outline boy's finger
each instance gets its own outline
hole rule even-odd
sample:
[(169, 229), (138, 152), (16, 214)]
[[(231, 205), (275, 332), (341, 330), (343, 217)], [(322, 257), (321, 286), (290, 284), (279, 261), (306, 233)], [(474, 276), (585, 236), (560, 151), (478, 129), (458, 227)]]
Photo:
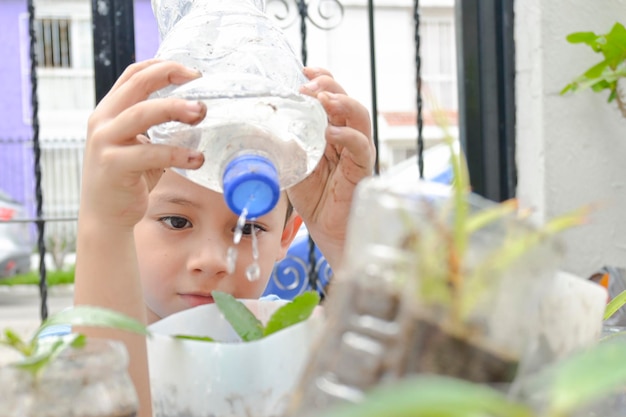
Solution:
[(189, 124), (199, 123), (206, 115), (206, 107), (202, 102), (179, 99), (170, 98), (166, 99), (156, 99), (140, 102), (124, 110), (112, 121), (103, 125), (100, 129), (92, 134), (92, 141), (106, 140), (111, 143), (123, 144), (136, 143), (138, 135), (142, 135), (152, 126), (170, 121), (177, 121)]
[(105, 96), (112, 94), (116, 90), (118, 89), (120, 85), (124, 84), (131, 76), (147, 67), (156, 63), (160, 62), (162, 61), (155, 58), (133, 63), (128, 66), (119, 77), (109, 91)]
[(337, 94), (346, 94), (345, 90), (341, 86), (335, 79), (330, 76), (326, 75), (322, 75), (312, 79), (308, 82), (301, 86), (300, 91), (302, 93), (313, 97), (317, 97), (321, 93), (325, 91)]
[(131, 171), (139, 174), (156, 170), (162, 170), (166, 168), (195, 169), (199, 168), (204, 162), (204, 157), (201, 152), (195, 151), (189, 149), (160, 144), (136, 144), (128, 146), (116, 148), (114, 152), (106, 153), (106, 159), (102, 162), (107, 165), (108, 172), (118, 172), (122, 173)]
[(126, 109), (137, 103), (145, 100), (154, 92), (171, 84), (179, 85), (197, 78), (201, 76), (201, 72), (188, 68), (181, 64), (171, 61), (160, 61), (143, 67), (139, 70), (132, 73), (125, 82), (121, 84), (100, 103), (96, 111), (101, 118), (112, 118), (116, 116)]
[[(370, 175), (373, 169), (375, 162), (375, 151), (373, 143), (370, 139), (361, 132), (355, 129), (348, 127), (329, 126), (326, 133), (327, 143), (331, 145), (342, 147), (352, 155), (351, 159), (355, 166), (359, 168), (358, 172), (353, 172), (353, 178), (348, 178), (349, 181), (356, 182), (365, 175)], [(349, 176), (350, 172), (345, 174)]]
[(332, 78), (333, 77), (330, 71), (327, 70), (327, 69), (315, 67), (304, 67), (303, 71), (306, 77), (310, 79), (312, 79), (316, 77), (324, 75)]
[(363, 133), (366, 137), (371, 138), (371, 123), (368, 111), (364, 106), (354, 99), (346, 95), (323, 92), (318, 97), (327, 112), (329, 120), (329, 124), (340, 127), (345, 126), (355, 129)]

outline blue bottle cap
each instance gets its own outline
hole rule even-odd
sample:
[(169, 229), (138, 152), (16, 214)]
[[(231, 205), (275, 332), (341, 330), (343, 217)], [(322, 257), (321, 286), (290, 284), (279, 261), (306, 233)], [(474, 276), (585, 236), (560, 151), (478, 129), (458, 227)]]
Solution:
[(227, 204), (232, 211), (239, 215), (247, 208), (247, 218), (257, 218), (271, 211), (278, 202), (280, 195), (280, 189), (277, 170), (270, 160), (262, 156), (251, 154), (247, 154), (236, 157), (227, 164), (223, 176), (223, 184), (224, 196)]

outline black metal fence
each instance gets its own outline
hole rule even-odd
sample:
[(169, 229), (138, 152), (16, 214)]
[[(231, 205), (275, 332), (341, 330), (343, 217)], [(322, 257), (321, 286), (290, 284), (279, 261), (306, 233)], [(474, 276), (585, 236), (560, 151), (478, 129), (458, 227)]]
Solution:
[[(461, 142), (466, 152), (474, 191), (494, 200), (503, 200), (514, 195), (515, 181), (514, 150), (514, 88), (513, 0), (457, 0), (455, 4), (458, 60), (459, 106), (459, 130)], [(25, 165), (33, 167), (29, 184), (22, 184), (24, 190), (34, 190), (33, 234), (40, 254), (46, 254), (46, 239), (52, 251), (55, 245), (73, 244), (78, 210), (83, 144), (81, 140), (69, 140), (47, 141), (42, 147), (38, 136), (36, 78), (32, 78), (33, 139), (19, 141), (0, 138), (0, 153), (9, 152), (21, 155)], [(96, 100), (100, 99), (127, 65), (134, 61), (134, 35), (132, 2), (125, 0), (92, 0), (92, 11), (106, 3), (106, 9), (114, 11), (106, 16), (93, 15), (95, 84)], [(415, 31), (415, 79), (418, 135), (416, 139), (416, 147), (420, 154), (423, 149), (422, 133), (421, 65), (419, 27), (420, 23), (419, 0), (413, 0)], [(288, 8), (295, 7), (299, 14), (302, 39), (302, 59), (306, 63), (306, 45), (307, 23), (314, 23), (309, 14), (309, 6), (319, 8), (322, 3), (332, 3), (337, 10), (344, 11), (341, 2), (336, 0), (319, 0), (308, 2), (304, 0), (278, 0)], [(373, 116), (377, 115), (377, 109), (374, 35), (375, 27), (373, 0), (368, 0), (368, 13)], [(45, 264), (40, 265), (42, 305), (42, 319), (47, 316)], [(18, 184), (24, 179), (16, 172), (6, 168), (2, 181)], [(31, 60), (36, 61), (34, 52), (35, 34), (31, 29)], [(31, 26), (34, 13), (33, 0), (27, 0)], [(378, 144), (377, 117), (373, 117), (375, 144)], [(31, 68), (33, 73), (37, 62), (32, 62)], [(420, 156), (420, 173), (424, 162)]]
[[(66, 138), (43, 141), (40, 150), (40, 169), (41, 173), (40, 184), (42, 197), (42, 207), (41, 218), (45, 223), (44, 242), (54, 257), (61, 251), (70, 251), (74, 249), (76, 237), (76, 224), (78, 212), (84, 140)], [(12, 156), (5, 160), (13, 162), (2, 167), (2, 176), (0, 180), (0, 188), (6, 192), (10, 190), (12, 195), (25, 207), (24, 218), (31, 219), (28, 240), (35, 249), (38, 238), (34, 220), (37, 218), (36, 207), (36, 197), (33, 192), (35, 188), (35, 176), (33, 170), (33, 142), (31, 138), (22, 139), (0, 138), (0, 154)], [(24, 221), (24, 219), (17, 219), (14, 221)]]

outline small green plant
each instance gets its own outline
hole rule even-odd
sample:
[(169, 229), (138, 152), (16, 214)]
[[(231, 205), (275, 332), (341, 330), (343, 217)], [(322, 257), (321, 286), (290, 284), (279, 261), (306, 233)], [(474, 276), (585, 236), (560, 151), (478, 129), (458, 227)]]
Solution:
[(563, 88), (560, 94), (591, 88), (594, 92), (609, 91), (608, 102), (615, 101), (623, 116), (626, 117), (626, 104), (620, 95), (618, 81), (626, 76), (626, 28), (619, 22), (614, 24), (609, 32), (605, 34), (598, 34), (588, 31), (571, 33), (565, 39), (571, 44), (586, 44), (595, 52), (601, 54), (603, 59), (589, 68), (585, 72)]
[[(467, 320), (486, 291), (494, 286), (494, 280), (501, 276), (527, 253), (555, 235), (569, 228), (585, 223), (590, 207), (585, 207), (552, 219), (541, 227), (534, 228), (524, 222), (524, 215), (519, 213), (517, 201), (513, 200), (472, 208), (468, 172), (464, 158), (454, 145), (454, 139), (447, 132), (447, 122), (441, 112), (435, 112), (437, 123), (446, 132), (445, 139), (450, 149), (453, 178), (451, 197), (439, 206), (426, 202), (427, 227), (413, 227), (405, 244), (417, 254), (418, 297), (428, 303), (445, 306), (445, 325), (454, 333), (460, 335), (474, 331), (467, 326)], [(499, 221), (506, 225), (503, 238), (493, 237), (502, 240), (480, 262), (470, 265), (469, 257), (470, 241), (472, 236)]]
[[(0, 336), (0, 344), (18, 352), (22, 358), (10, 365), (29, 371), (36, 376), (65, 349), (84, 347), (87, 337), (76, 332), (62, 337), (41, 338), (42, 332), (51, 327), (60, 325), (104, 327), (127, 331), (148, 336), (151, 334), (145, 325), (125, 315), (112, 310), (90, 306), (76, 306), (52, 315), (37, 329), (30, 339), (25, 340), (11, 329), (4, 329), (4, 333)], [(214, 291), (212, 294), (218, 307), (225, 317), (244, 341), (257, 340), (305, 320), (310, 316), (320, 299), (316, 292), (306, 292), (297, 296), (290, 302), (276, 310), (264, 326), (245, 305), (230, 294)], [(211, 338), (179, 335), (176, 338), (211, 341)]]
[(61, 311), (47, 318), (29, 340), (24, 340), (15, 332), (10, 329), (5, 329), (4, 334), (0, 336), (0, 344), (8, 347), (18, 352), (22, 358), (11, 365), (30, 372), (36, 376), (63, 351), (68, 348), (79, 348), (84, 346), (86, 342), (86, 336), (76, 333), (61, 337), (40, 338), (42, 332), (52, 326), (64, 325), (79, 326), (107, 327), (136, 333), (148, 336), (150, 334), (146, 326), (140, 322), (118, 312), (98, 307), (86, 306), (76, 306), (73, 308)]
[[(293, 300), (277, 309), (272, 315), (265, 326), (261, 322), (242, 302), (236, 299), (230, 294), (218, 291), (212, 291), (212, 295), (218, 308), (224, 315), (226, 319), (244, 342), (254, 341), (270, 335), (279, 331), (308, 319), (320, 301), (319, 293), (312, 291), (305, 292), (296, 296)], [(176, 335), (175, 338), (205, 341), (214, 341), (212, 338), (206, 337), (183, 335)]]

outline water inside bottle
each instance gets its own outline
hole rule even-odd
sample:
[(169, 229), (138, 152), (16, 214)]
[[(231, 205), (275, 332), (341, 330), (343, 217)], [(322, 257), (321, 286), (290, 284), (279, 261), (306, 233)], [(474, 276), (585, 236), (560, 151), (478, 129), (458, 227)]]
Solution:
[[(238, 254), (237, 246), (240, 242), (243, 235), (243, 229), (246, 223), (247, 215), (247, 209), (244, 208), (237, 222), (234, 233), (233, 242), (234, 246), (229, 247), (227, 254), (227, 272), (230, 274), (234, 274), (236, 267), (236, 262)], [(258, 263), (259, 253), (258, 246), (258, 242), (255, 229), (253, 226), (251, 229), (252, 249), (253, 261), (246, 269), (246, 276), (249, 281), (257, 281), (260, 277), (260, 267)]]

